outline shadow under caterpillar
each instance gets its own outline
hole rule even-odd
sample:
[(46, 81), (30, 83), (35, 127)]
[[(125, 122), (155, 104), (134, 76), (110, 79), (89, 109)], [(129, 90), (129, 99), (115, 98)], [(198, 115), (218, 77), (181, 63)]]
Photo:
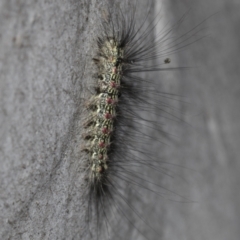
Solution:
[[(134, 4), (124, 0), (121, 5), (111, 4), (100, 23), (101, 35), (97, 37), (97, 53), (92, 60), (97, 64), (96, 84), (93, 96), (87, 101), (86, 106), (87, 117), (84, 123), (85, 132), (83, 136), (85, 144), (83, 148), (87, 156), (87, 198), (88, 204), (87, 213), (90, 229), (93, 233), (93, 239), (127, 239), (121, 236), (122, 231), (129, 232), (128, 239), (162, 239), (157, 230), (161, 225), (161, 218), (158, 211), (159, 203), (164, 198), (182, 202), (191, 202), (188, 198), (164, 185), (164, 177), (173, 177), (171, 167), (182, 167), (181, 164), (175, 164), (165, 161), (162, 153), (167, 146), (166, 142), (171, 142), (175, 139), (164, 125), (166, 123), (180, 125), (185, 124), (175, 106), (175, 102), (180, 103), (181, 98), (176, 95), (167, 93), (161, 90), (161, 72), (182, 69), (178, 67), (169, 66), (172, 62), (169, 56), (201, 39), (197, 34), (200, 30), (198, 25), (174, 38), (172, 33), (181, 26), (186, 17), (187, 13), (173, 26), (161, 28), (160, 24), (162, 20), (159, 13), (155, 15), (154, 10), (155, 5), (154, 1), (147, 2), (146, 15), (142, 17), (138, 15), (138, 9), (137, 0)], [(155, 220), (154, 224), (149, 222), (146, 212), (154, 215)]]

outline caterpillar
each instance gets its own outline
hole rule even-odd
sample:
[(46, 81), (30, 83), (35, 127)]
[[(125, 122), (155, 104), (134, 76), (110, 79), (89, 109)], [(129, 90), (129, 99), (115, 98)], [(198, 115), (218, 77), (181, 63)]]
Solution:
[[(119, 5), (113, 3), (108, 6), (105, 16), (101, 19), (100, 34), (96, 40), (96, 54), (93, 58), (96, 68), (94, 92), (90, 99), (86, 102), (85, 107), (87, 117), (83, 124), (85, 131), (83, 135), (84, 145), (82, 150), (86, 153), (87, 165), (87, 220), (91, 230), (96, 233), (90, 238), (97, 239), (111, 239), (111, 235), (116, 239), (126, 239), (121, 237), (121, 231), (129, 231), (128, 239), (160, 239), (154, 224), (148, 222), (144, 209), (144, 195), (152, 199), (152, 206), (145, 206), (150, 213), (159, 204), (155, 200), (161, 201), (163, 197), (173, 197), (177, 201), (188, 201), (188, 199), (162, 184), (163, 176), (172, 176), (167, 166), (171, 164), (161, 159), (161, 151), (164, 152), (164, 142), (161, 138), (171, 141), (173, 140), (163, 125), (163, 119), (183, 124), (183, 122), (169, 102), (178, 100), (178, 96), (161, 91), (160, 72), (178, 69), (180, 67), (165, 67), (173, 62), (169, 56), (197, 40), (194, 35), (200, 30), (197, 26), (174, 39), (171, 34), (174, 29), (179, 27), (185, 18), (185, 14), (174, 26), (164, 28), (158, 33), (154, 32), (160, 24), (159, 15), (153, 15), (154, 1), (147, 2), (146, 15), (139, 21), (137, 2), (133, 3), (125, 1)], [(155, 221), (159, 221), (158, 215)]]

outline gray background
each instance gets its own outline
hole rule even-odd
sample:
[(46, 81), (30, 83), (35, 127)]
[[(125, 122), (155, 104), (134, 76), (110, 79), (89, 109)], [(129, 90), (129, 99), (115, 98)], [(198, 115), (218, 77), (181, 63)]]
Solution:
[[(94, 66), (91, 60), (95, 51), (93, 47), (99, 30), (97, 25), (106, 1), (75, 1), (40, 1), (22, 0), (16, 1), (0, 0), (0, 7), (0, 145), (0, 239), (90, 239), (84, 218), (83, 193), (84, 173), (81, 168), (82, 158), (80, 150), (81, 142), (81, 124), (85, 115), (82, 106), (91, 93), (87, 91), (93, 84), (92, 74)], [(191, 107), (181, 106), (181, 112), (185, 121), (191, 124), (190, 129), (176, 127), (177, 143), (163, 149), (161, 154), (166, 160), (188, 167), (174, 170), (182, 181), (165, 178), (166, 186), (194, 201), (190, 203), (176, 202), (166, 199), (153, 206), (155, 215), (150, 207), (149, 214), (154, 216), (148, 220), (159, 231), (150, 233), (149, 239), (179, 240), (209, 239), (214, 240), (237, 240), (240, 236), (240, 212), (239, 208), (240, 198), (239, 190), (240, 180), (239, 174), (240, 112), (239, 54), (240, 4), (237, 0), (201, 0), (185, 1), (163, 1), (164, 21), (174, 23), (190, 8), (186, 23), (179, 29), (180, 33), (188, 30), (208, 17), (212, 16), (203, 26), (206, 30), (206, 38), (171, 56), (174, 66), (192, 66), (186, 71), (163, 72), (160, 76), (163, 90), (186, 97)], [(123, 239), (144, 239), (135, 229), (119, 229)], [(139, 0), (139, 10), (144, 13), (146, 2)], [(147, 207), (152, 200), (147, 197), (142, 201)], [(114, 233), (109, 232), (110, 239), (114, 239)], [(170, 124), (166, 120), (166, 124), (175, 133)], [(144, 225), (141, 229), (150, 229)], [(156, 5), (156, 11), (159, 6), (159, 1)]]

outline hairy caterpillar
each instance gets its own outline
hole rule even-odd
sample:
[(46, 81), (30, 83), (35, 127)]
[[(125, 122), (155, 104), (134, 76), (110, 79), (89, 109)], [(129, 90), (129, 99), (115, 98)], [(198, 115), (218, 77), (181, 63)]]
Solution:
[[(88, 204), (87, 213), (89, 224), (95, 222), (96, 239), (108, 239), (112, 232), (115, 239), (122, 239), (120, 230), (135, 229), (136, 231), (129, 230), (132, 234), (128, 239), (159, 239), (155, 229), (148, 221), (144, 213), (144, 196), (149, 196), (152, 200), (151, 213), (157, 205), (156, 199), (160, 200), (169, 195), (174, 196), (174, 200), (187, 201), (184, 197), (164, 186), (161, 180), (163, 175), (171, 175), (167, 167), (169, 163), (161, 159), (161, 154), (158, 150), (164, 151), (163, 146), (165, 142), (158, 137), (171, 140), (170, 134), (162, 125), (163, 118), (182, 123), (169, 101), (174, 101), (178, 97), (161, 91), (158, 73), (164, 70), (172, 70), (177, 68), (164, 67), (172, 62), (168, 56), (195, 41), (194, 37), (199, 30), (195, 28), (174, 39), (170, 36), (174, 28), (178, 28), (184, 19), (180, 19), (175, 26), (164, 28), (158, 33), (154, 32), (159, 23), (158, 16), (152, 14), (154, 3), (147, 4), (146, 15), (137, 23), (137, 3), (131, 4), (125, 0), (121, 6), (114, 4), (107, 10), (106, 19), (102, 18), (101, 33), (97, 40), (98, 48), (97, 56), (93, 58), (97, 66), (95, 93), (87, 103), (86, 108), (88, 115), (84, 123), (85, 133), (83, 137), (85, 141), (84, 149), (87, 154), (88, 170)], [(135, 194), (135, 201), (130, 200)], [(155, 145), (148, 146), (149, 141)], [(143, 224), (146, 230), (141, 231)], [(150, 179), (158, 179), (157, 183)]]

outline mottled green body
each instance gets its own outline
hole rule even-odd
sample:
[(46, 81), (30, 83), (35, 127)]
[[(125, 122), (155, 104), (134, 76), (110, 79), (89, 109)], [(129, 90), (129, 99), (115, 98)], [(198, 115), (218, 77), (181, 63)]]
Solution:
[(98, 67), (97, 94), (90, 99), (88, 105), (88, 109), (91, 113), (85, 128), (87, 128), (86, 134), (86, 138), (88, 142), (86, 149), (89, 155), (91, 172), (91, 181), (101, 183), (103, 178), (107, 176), (108, 163), (109, 159), (109, 153), (116, 117), (116, 109), (118, 102), (119, 91), (121, 86), (122, 68), (123, 50), (117, 46), (120, 44), (113, 38), (108, 38), (105, 40), (99, 40), (99, 45), (98, 58), (94, 59)]

